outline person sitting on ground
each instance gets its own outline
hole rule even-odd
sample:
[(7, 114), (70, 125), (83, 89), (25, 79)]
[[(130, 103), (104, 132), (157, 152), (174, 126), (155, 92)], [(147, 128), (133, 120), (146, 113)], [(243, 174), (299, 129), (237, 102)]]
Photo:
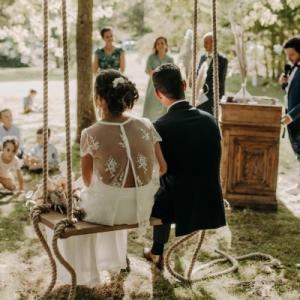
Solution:
[(12, 192), (16, 190), (17, 188), (12, 172), (16, 172), (16, 177), (18, 181), (19, 189), (20, 193), (24, 188), (24, 182), (21, 170), (20, 171), (21, 164), (19, 160), (16, 156), (18, 149), (18, 142), (16, 138), (8, 136), (4, 138), (2, 152), (0, 152), (0, 182), (4, 188)]
[[(154, 200), (154, 195), (159, 187), (159, 175), (163, 175), (166, 171), (166, 165), (162, 156), (159, 143), (162, 140), (148, 119), (129, 116), (125, 112), (133, 107), (138, 98), (138, 92), (134, 84), (119, 72), (115, 70), (105, 70), (100, 72), (96, 80), (95, 87), (96, 106), (101, 112), (100, 121), (82, 131), (80, 148), (82, 177), (84, 185), (81, 195), (82, 207), (86, 214), (84, 221), (106, 225), (138, 224), (143, 228), (149, 224), (150, 215)], [(76, 271), (78, 284), (95, 284), (99, 282), (99, 271), (107, 270), (118, 271), (126, 268), (127, 242), (127, 230), (121, 230), (110, 232), (78, 236), (59, 241), (64, 256)], [(69, 281), (69, 274), (64, 274), (59, 269), (58, 276), (64, 281)], [(47, 238), (51, 240), (51, 235)]]
[(0, 111), (0, 123), (1, 121), (0, 128), (0, 150), (2, 147), (3, 141), (7, 136), (12, 137), (12, 136), (16, 138), (19, 146), (18, 149), (18, 155), (17, 155), (20, 159), (23, 157), (24, 151), (24, 147), (22, 144), (22, 139), (21, 132), (18, 126), (14, 125), (13, 122), (13, 118), (11, 110), (7, 108), (6, 108)]
[(26, 97), (24, 97), (23, 101), (24, 111), (25, 115), (27, 113), (33, 112), (35, 111), (33, 103), (33, 101), (37, 93), (37, 91), (33, 89), (31, 89)]
[[(36, 140), (37, 144), (29, 153), (25, 155), (24, 164), (29, 170), (38, 172), (42, 170), (43, 168), (43, 144), (44, 140), (43, 133), (43, 128), (39, 128), (36, 133)], [(48, 144), (48, 165), (49, 171), (58, 169), (59, 165), (59, 157), (58, 152), (56, 148), (53, 144), (49, 143)], [(51, 131), (48, 127), (48, 139), (50, 139)]]

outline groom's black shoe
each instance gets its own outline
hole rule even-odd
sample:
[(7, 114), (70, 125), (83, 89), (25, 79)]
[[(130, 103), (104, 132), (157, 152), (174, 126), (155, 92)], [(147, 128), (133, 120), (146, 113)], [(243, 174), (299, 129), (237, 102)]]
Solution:
[(146, 259), (154, 264), (158, 269), (163, 270), (164, 266), (164, 260), (163, 255), (156, 255), (152, 254), (151, 249), (149, 248), (144, 248), (143, 255)]

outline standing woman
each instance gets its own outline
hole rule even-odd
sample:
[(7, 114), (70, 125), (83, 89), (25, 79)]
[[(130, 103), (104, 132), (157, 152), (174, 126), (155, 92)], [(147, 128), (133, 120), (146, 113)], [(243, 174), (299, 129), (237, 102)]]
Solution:
[(166, 113), (166, 109), (161, 104), (156, 96), (154, 87), (153, 85), (152, 76), (154, 69), (163, 64), (170, 63), (174, 63), (173, 58), (167, 55), (168, 49), (168, 43), (166, 38), (161, 36), (156, 39), (154, 43), (153, 49), (153, 53), (148, 57), (146, 69), (146, 73), (150, 76), (147, 88), (144, 105), (143, 116), (144, 117), (148, 118), (152, 121), (156, 121), (160, 117)]
[(95, 52), (94, 60), (93, 65), (93, 71), (94, 75), (99, 74), (100, 70), (109, 69), (113, 69), (124, 73), (125, 69), (125, 53), (122, 48), (118, 48), (113, 45), (113, 32), (111, 27), (103, 27), (100, 32), (102, 38), (105, 44), (103, 48), (98, 48)]

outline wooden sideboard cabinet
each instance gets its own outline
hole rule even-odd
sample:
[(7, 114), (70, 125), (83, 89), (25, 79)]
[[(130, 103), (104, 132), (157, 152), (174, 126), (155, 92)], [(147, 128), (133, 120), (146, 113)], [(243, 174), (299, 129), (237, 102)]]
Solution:
[(220, 123), (223, 138), (222, 143), (222, 160), (221, 169), (222, 185), (225, 199), (230, 202), (232, 206), (258, 208), (273, 209), (277, 209), (276, 192), (279, 156), (279, 150), (282, 108), (277, 105), (264, 105), (229, 103), (221, 103), (222, 113)]

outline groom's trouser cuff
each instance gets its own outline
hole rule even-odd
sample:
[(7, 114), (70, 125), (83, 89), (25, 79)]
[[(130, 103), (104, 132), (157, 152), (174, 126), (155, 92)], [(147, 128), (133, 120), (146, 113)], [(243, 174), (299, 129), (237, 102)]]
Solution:
[(163, 253), (164, 248), (164, 244), (168, 242), (170, 233), (171, 225), (172, 224), (165, 224), (163, 225), (154, 226), (153, 229), (153, 245), (151, 251), (153, 254), (158, 255), (162, 255)]

